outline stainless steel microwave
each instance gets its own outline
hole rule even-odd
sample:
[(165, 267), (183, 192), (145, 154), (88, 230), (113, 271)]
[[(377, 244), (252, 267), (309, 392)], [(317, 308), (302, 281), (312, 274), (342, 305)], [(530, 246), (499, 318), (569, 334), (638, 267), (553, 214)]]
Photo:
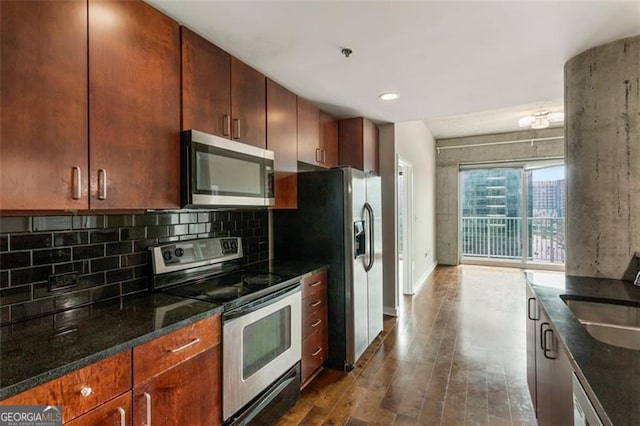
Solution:
[(269, 206), (274, 204), (274, 152), (194, 130), (188, 130), (181, 133), (181, 195), (183, 207), (241, 206)]

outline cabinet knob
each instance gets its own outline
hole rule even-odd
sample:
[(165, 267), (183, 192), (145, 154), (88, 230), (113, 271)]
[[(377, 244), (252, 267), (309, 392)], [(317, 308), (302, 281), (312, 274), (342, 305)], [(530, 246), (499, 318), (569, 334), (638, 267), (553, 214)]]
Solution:
[(80, 393), (83, 397), (87, 397), (92, 394), (93, 391), (91, 387), (86, 386), (81, 388)]

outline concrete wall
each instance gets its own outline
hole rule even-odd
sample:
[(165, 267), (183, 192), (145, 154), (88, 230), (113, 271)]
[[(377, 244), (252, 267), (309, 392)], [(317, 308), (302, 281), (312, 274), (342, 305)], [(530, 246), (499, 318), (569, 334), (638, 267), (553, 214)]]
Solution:
[(634, 255), (640, 248), (640, 35), (590, 49), (571, 59), (565, 66), (565, 93), (567, 164), (567, 248), (566, 273), (572, 275), (632, 279), (640, 266)]
[(560, 158), (564, 156), (564, 141), (559, 139), (529, 143), (532, 138), (540, 138), (564, 136), (564, 128), (549, 129), (449, 139), (437, 140), (436, 147), (442, 148), (463, 145), (471, 145), (516, 140), (522, 140), (527, 142), (514, 143), (486, 146), (468, 147), (452, 149), (441, 149), (436, 156), (437, 169), (436, 174), (436, 256), (439, 264), (457, 265), (459, 261), (459, 170), (460, 164), (471, 164), (494, 163), (539, 159)]
[(397, 155), (401, 156), (412, 163), (414, 180), (414, 220), (413, 224), (414, 240), (412, 251), (414, 259), (414, 291), (419, 288), (436, 265), (435, 246), (435, 140), (422, 120), (380, 126), (380, 166), (383, 190), (383, 228), (384, 308), (386, 314), (395, 314), (398, 306), (397, 287), (398, 276), (397, 265), (398, 248), (397, 239)]

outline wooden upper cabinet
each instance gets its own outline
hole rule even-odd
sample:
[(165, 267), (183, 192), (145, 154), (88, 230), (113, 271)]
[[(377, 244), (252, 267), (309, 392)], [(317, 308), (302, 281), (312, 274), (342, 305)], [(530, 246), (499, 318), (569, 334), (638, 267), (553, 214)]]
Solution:
[(180, 111), (180, 37), (178, 24), (142, 1), (89, 0), (89, 113), (90, 171), (90, 209), (123, 209), (178, 208), (180, 203), (179, 154)]
[(297, 209), (297, 161), (298, 157), (297, 144), (297, 96), (268, 78), (266, 88), (267, 110), (267, 148), (275, 153), (274, 167), (275, 171), (275, 190), (276, 202), (273, 208), (278, 209)]
[(329, 168), (337, 166), (339, 164), (338, 141), (338, 122), (335, 118), (320, 110), (320, 146), (323, 151), (323, 161), (321, 166)]
[(87, 103), (87, 9), (85, 1), (50, 2), (44, 1), (0, 1), (0, 210), (33, 210), (84, 209), (88, 207), (87, 190), (88, 186)]
[(378, 148), (378, 130), (374, 123), (367, 119), (362, 117), (358, 117), (339, 121), (339, 160), (340, 164), (347, 165), (366, 172), (372, 172), (379, 175)]
[(320, 110), (314, 105), (305, 99), (298, 97), (297, 102), (298, 156), (299, 161), (314, 165), (319, 165), (322, 161), (322, 155), (320, 147)]
[(232, 139), (262, 148), (266, 148), (266, 91), (265, 76), (236, 58), (231, 57), (231, 102), (232, 118), (231, 129)]
[(229, 54), (185, 27), (181, 27), (182, 84), (182, 130), (194, 129), (218, 136), (230, 138), (231, 113), (231, 58)]

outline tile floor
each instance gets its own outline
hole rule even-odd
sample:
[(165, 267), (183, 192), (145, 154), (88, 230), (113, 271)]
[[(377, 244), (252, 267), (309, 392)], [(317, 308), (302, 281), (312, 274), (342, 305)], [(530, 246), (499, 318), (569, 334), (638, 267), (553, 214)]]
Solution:
[(279, 425), (318, 425), (322, 424), (373, 425), (536, 425), (526, 381), (525, 316), (525, 283), (522, 271), (515, 269), (468, 266), (449, 267), (439, 266), (421, 291), (415, 297), (404, 297), (399, 318), (385, 317), (385, 329), (380, 339), (367, 350), (354, 370), (348, 374), (326, 369), (303, 392), (300, 400), (279, 423)]

